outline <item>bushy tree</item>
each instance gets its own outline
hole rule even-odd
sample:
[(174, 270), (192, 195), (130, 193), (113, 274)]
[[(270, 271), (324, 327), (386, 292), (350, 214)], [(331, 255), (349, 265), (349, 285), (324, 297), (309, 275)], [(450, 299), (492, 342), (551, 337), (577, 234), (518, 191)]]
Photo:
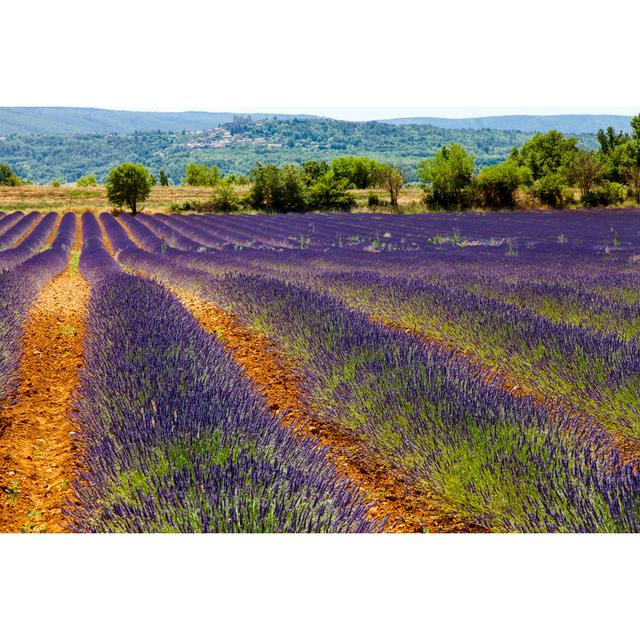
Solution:
[(347, 180), (349, 184), (358, 189), (365, 189), (374, 185), (376, 181), (375, 171), (376, 171), (377, 162), (367, 157), (357, 157), (350, 156), (333, 159), (331, 167), (336, 178)]
[(95, 177), (92, 173), (82, 177), (77, 180), (76, 185), (79, 187), (96, 186), (97, 182)]
[(350, 184), (348, 180), (344, 179), (338, 179), (333, 172), (329, 172), (322, 175), (313, 183), (308, 187), (307, 194), (307, 200), (308, 208), (313, 210), (328, 211), (349, 211), (355, 204), (356, 200), (354, 196), (348, 192)]
[(165, 171), (164, 170), (160, 170), (159, 175), (159, 179), (158, 179), (160, 186), (169, 186), (169, 179)]
[(604, 170), (603, 164), (595, 151), (587, 151), (581, 148), (575, 153), (568, 168), (568, 175), (570, 184), (577, 186), (580, 192), (582, 203), (587, 202), (592, 191), (600, 182), (603, 176)]
[(184, 181), (184, 184), (191, 186), (215, 186), (221, 178), (221, 173), (217, 166), (213, 165), (212, 166), (200, 165), (193, 163), (189, 163), (186, 168)]
[(16, 186), (24, 183), (24, 181), (16, 175), (10, 166), (4, 163), (0, 163), (0, 186)]
[(400, 191), (404, 184), (405, 179), (401, 168), (388, 163), (376, 163), (373, 174), (374, 178), (374, 183), (388, 192), (390, 196), (390, 205), (396, 207), (398, 204), (398, 199)]
[(130, 209), (134, 216), (138, 211), (138, 203), (145, 201), (149, 195), (151, 187), (151, 176), (148, 170), (142, 164), (124, 163), (114, 168), (108, 175), (106, 181), (107, 196), (110, 204), (120, 207), (126, 204)]
[(555, 130), (551, 130), (543, 134), (537, 133), (522, 145), (521, 149), (513, 151), (511, 157), (518, 165), (528, 167), (534, 180), (553, 174), (561, 175), (567, 171), (577, 151), (577, 137), (566, 137), (561, 133)]
[(231, 182), (226, 180), (222, 180), (214, 187), (211, 199), (211, 203), (213, 211), (227, 213), (237, 211), (240, 205), (239, 200), (234, 190)]
[(303, 211), (306, 207), (305, 194), (305, 185), (301, 170), (294, 165), (278, 166), (274, 164), (267, 164), (257, 163), (251, 173), (253, 184), (248, 196), (248, 202), (255, 209), (273, 212)]
[(330, 171), (330, 165), (325, 161), (310, 160), (302, 163), (303, 178), (308, 185), (312, 184), (321, 178)]
[(616, 148), (612, 155), (612, 160), (618, 171), (622, 177), (630, 186), (636, 201), (640, 203), (640, 137), (634, 137)]
[(477, 194), (480, 206), (497, 209), (508, 208), (514, 208), (516, 201), (516, 193), (519, 186), (530, 184), (531, 180), (531, 174), (528, 168), (519, 166), (511, 159), (499, 164), (487, 167), (480, 172), (477, 177)]
[(461, 209), (469, 204), (471, 188), (475, 165), (475, 158), (459, 145), (453, 143), (449, 146), (442, 146), (434, 158), (421, 161), (418, 166), (417, 176), (426, 192), (428, 202), (436, 207), (446, 209)]
[(532, 191), (534, 196), (543, 204), (553, 207), (563, 207), (565, 203), (565, 199), (566, 177), (558, 173), (548, 173), (533, 183)]

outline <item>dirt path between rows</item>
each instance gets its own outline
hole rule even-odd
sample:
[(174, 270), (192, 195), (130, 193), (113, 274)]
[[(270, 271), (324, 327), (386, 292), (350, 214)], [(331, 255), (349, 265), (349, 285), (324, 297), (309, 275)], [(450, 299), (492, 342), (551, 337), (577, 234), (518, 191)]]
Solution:
[(367, 500), (377, 502), (370, 510), (371, 518), (388, 519), (386, 532), (419, 532), (444, 533), (481, 531), (477, 527), (465, 523), (436, 501), (434, 496), (410, 486), (378, 461), (369, 459), (364, 455), (357, 439), (347, 435), (336, 425), (319, 421), (309, 415), (299, 399), (299, 385), (292, 368), (281, 355), (277, 356), (273, 345), (269, 340), (242, 327), (233, 315), (216, 308), (184, 290), (172, 289), (175, 294), (206, 330), (220, 337), (269, 404), (270, 410), (280, 413), (287, 408), (288, 412), (283, 421), (288, 426), (297, 421), (303, 434), (311, 435), (323, 446), (328, 448), (328, 457), (345, 476), (361, 487)]
[[(42, 288), (33, 305), (25, 328), (24, 349), (20, 365), (20, 385), (14, 403), (4, 407), (1, 415), (5, 425), (0, 438), (0, 532), (64, 532), (62, 509), (70, 496), (70, 489), (77, 467), (78, 452), (75, 447), (73, 432), (75, 428), (69, 418), (73, 394), (82, 362), (84, 335), (84, 318), (90, 289), (75, 267), (70, 265), (64, 272)], [(78, 251), (81, 245), (80, 217), (73, 250)]]

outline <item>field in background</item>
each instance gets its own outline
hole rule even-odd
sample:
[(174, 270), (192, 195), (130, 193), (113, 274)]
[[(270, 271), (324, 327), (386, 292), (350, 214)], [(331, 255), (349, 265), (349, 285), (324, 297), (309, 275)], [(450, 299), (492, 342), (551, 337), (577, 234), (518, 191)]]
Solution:
[[(87, 210), (106, 211), (113, 209), (108, 203), (104, 186), (82, 188), (70, 185), (55, 187), (47, 185), (26, 185), (14, 187), (0, 187), (0, 211), (29, 210), (47, 211), (51, 210), (83, 212)], [(207, 187), (177, 186), (161, 187), (157, 186), (152, 188), (150, 198), (143, 204), (143, 210), (149, 212), (170, 213), (172, 203), (182, 203), (188, 201), (207, 201), (211, 197), (212, 189)], [(425, 210), (422, 200), (423, 192), (419, 187), (408, 187), (401, 192), (399, 202), (401, 209), (405, 212), (420, 212)], [(388, 200), (388, 195), (381, 189), (353, 190), (358, 200), (357, 211), (369, 211), (367, 204), (369, 194), (375, 194), (383, 201)], [(243, 185), (234, 187), (236, 192), (241, 198), (250, 187)], [(381, 206), (376, 209), (377, 212), (391, 211), (388, 207)]]
[[(88, 210), (97, 212), (108, 211), (114, 209), (108, 203), (104, 186), (88, 187), (78, 187), (74, 185), (63, 185), (59, 187), (53, 187), (49, 185), (25, 185), (13, 187), (0, 187), (0, 211), (8, 212), (18, 210), (29, 211), (33, 210), (67, 212), (65, 211), (83, 212)], [(423, 190), (417, 186), (407, 186), (399, 194), (399, 210), (393, 210), (388, 204), (388, 194), (382, 189), (351, 190), (358, 202), (353, 211), (381, 213), (420, 213), (428, 211), (423, 202)], [(172, 213), (172, 204), (190, 202), (207, 202), (212, 196), (212, 188), (177, 185), (167, 187), (153, 186), (149, 199), (142, 205), (142, 210), (151, 213)], [(534, 209), (534, 203), (530, 196), (524, 192), (520, 192), (517, 197), (517, 209)], [(373, 194), (377, 195), (382, 204), (374, 208), (368, 205), (368, 197)], [(244, 196), (250, 187), (246, 185), (238, 185), (234, 188), (239, 197)], [(634, 203), (630, 200), (624, 203), (624, 207), (633, 207)], [(570, 205), (567, 209), (580, 208), (576, 205)]]

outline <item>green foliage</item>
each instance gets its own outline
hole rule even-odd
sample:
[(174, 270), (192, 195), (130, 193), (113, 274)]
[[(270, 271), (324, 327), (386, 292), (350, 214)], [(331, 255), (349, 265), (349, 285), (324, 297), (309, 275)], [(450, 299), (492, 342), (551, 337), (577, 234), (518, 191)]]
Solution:
[(531, 172), (533, 179), (537, 180), (551, 174), (558, 174), (567, 171), (577, 151), (578, 138), (572, 137), (567, 137), (554, 129), (543, 134), (537, 133), (523, 145), (520, 150), (514, 150), (511, 157), (518, 165), (527, 167)]
[[(414, 171), (420, 159), (433, 156), (442, 145), (454, 142), (465, 146), (477, 159), (480, 168), (505, 160), (513, 147), (523, 144), (531, 134), (515, 131), (485, 130), (456, 130), (414, 125), (400, 126), (378, 123), (358, 123), (329, 120), (250, 121), (241, 133), (247, 142), (231, 142), (225, 146), (213, 146), (207, 133), (183, 131), (176, 127), (174, 132), (143, 131), (117, 134), (69, 134), (7, 135), (0, 140), (0, 162), (9, 163), (18, 174), (29, 180), (49, 184), (54, 177), (70, 183), (91, 172), (102, 183), (110, 168), (124, 162), (144, 163), (156, 176), (162, 168), (173, 184), (180, 184), (189, 163), (208, 166), (215, 164), (223, 174), (248, 175), (256, 161), (266, 164), (302, 163), (308, 160), (329, 161), (342, 156), (365, 156), (380, 161), (394, 163), (401, 162), (412, 169), (410, 180), (415, 179)], [(585, 135), (580, 138), (590, 149), (598, 145), (593, 135)]]
[(519, 166), (511, 160), (483, 169), (479, 174), (476, 181), (478, 204), (483, 207), (499, 209), (506, 208), (514, 208), (516, 192), (520, 186), (529, 184), (531, 180), (530, 170), (526, 167)]
[(459, 145), (453, 144), (441, 148), (433, 159), (423, 160), (418, 166), (418, 178), (423, 184), (427, 197), (427, 201), (435, 207), (449, 209), (461, 209), (468, 205), (475, 165), (475, 158)]
[(158, 179), (160, 186), (169, 186), (169, 179), (165, 171), (164, 170), (160, 170)]
[(302, 163), (303, 177), (307, 185), (309, 185), (320, 179), (330, 171), (330, 167), (329, 163), (325, 161), (310, 160)]
[(239, 199), (235, 193), (232, 184), (226, 180), (222, 180), (214, 187), (211, 202), (211, 210), (217, 212), (225, 212), (225, 213), (237, 211), (240, 207)]
[(626, 197), (626, 188), (621, 184), (614, 182), (604, 181), (598, 186), (592, 189), (587, 196), (583, 198), (583, 204), (588, 207), (603, 206), (610, 206), (619, 205), (623, 203)]
[(184, 184), (191, 186), (214, 186), (221, 180), (221, 172), (217, 166), (210, 166), (200, 165), (193, 163), (189, 163), (186, 168), (185, 173)]
[(543, 204), (552, 207), (563, 207), (565, 203), (565, 194), (566, 180), (565, 176), (558, 173), (548, 173), (533, 183), (532, 191), (533, 195)]
[(0, 186), (16, 186), (24, 183), (24, 181), (16, 175), (9, 165), (0, 162)]
[(613, 163), (617, 168), (621, 178), (629, 184), (637, 202), (640, 202), (640, 138), (636, 137), (634, 128), (634, 137), (616, 148), (612, 154), (611, 158)]
[(97, 186), (97, 180), (93, 174), (89, 174), (80, 178), (76, 182), (77, 187)]
[(249, 204), (255, 209), (274, 212), (304, 211), (306, 207), (305, 194), (305, 184), (303, 178), (303, 172), (297, 167), (291, 164), (280, 166), (273, 164), (265, 164), (257, 163), (251, 173), (253, 185), (248, 197)]
[(336, 178), (345, 180), (354, 187), (360, 189), (365, 189), (375, 185), (376, 179), (376, 172), (377, 162), (367, 157), (359, 157), (349, 156), (336, 158), (332, 162), (332, 169)]
[(110, 204), (120, 207), (126, 204), (131, 210), (134, 215), (137, 213), (137, 207), (139, 202), (143, 202), (149, 196), (151, 185), (151, 177), (149, 172), (143, 165), (130, 163), (124, 163), (111, 170), (106, 179), (107, 196)]
[(587, 202), (593, 189), (598, 185), (602, 178), (604, 173), (604, 166), (598, 154), (594, 151), (587, 151), (583, 149), (577, 149), (568, 168), (568, 173), (569, 183), (578, 187), (581, 195), (582, 202)]
[(54, 188), (60, 188), (61, 184), (62, 183), (58, 180), (54, 180), (53, 182), (52, 180), (51, 186)]
[(351, 194), (347, 192), (350, 185), (348, 180), (343, 178), (337, 178), (333, 172), (329, 172), (320, 176), (314, 183), (310, 185), (307, 191), (307, 204), (309, 209), (330, 211), (334, 210), (339, 211), (349, 211), (356, 204), (356, 198)]
[(390, 196), (390, 203), (395, 208), (398, 204), (399, 193), (404, 184), (404, 176), (400, 167), (387, 163), (376, 163), (373, 169), (373, 179), (376, 185), (388, 191)]
[(617, 147), (629, 140), (629, 134), (621, 131), (616, 133), (613, 127), (609, 126), (607, 130), (599, 129), (596, 135), (600, 148), (600, 153), (605, 156), (610, 156)]

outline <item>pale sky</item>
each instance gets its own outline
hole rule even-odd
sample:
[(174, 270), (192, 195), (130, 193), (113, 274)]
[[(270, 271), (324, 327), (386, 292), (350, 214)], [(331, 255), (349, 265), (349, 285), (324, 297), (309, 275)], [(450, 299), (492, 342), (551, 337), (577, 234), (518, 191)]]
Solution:
[(460, 117), (510, 113), (638, 113), (640, 100), (637, 79), (637, 3), (626, 0), (576, 4), (565, 0), (482, 0), (413, 1), (335, 0), (308, 2), (289, 0), (183, 1), (114, 0), (100, 4), (77, 0), (4, 2), (0, 15), (1, 43), (4, 61), (0, 82), (0, 106), (76, 106), (159, 111), (260, 111), (312, 113), (350, 119), (424, 115)]

